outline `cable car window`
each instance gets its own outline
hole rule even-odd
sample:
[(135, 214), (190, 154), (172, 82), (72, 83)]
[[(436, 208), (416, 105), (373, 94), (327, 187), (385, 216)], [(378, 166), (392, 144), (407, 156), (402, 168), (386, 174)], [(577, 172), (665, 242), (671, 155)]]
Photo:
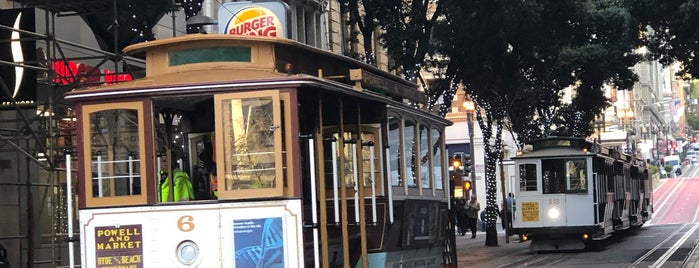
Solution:
[(442, 167), (444, 159), (443, 160), (442, 146), (442, 142), (441, 133), (437, 128), (432, 128), (431, 140), (431, 144), (433, 149), (432, 173), (434, 178), (435, 189), (442, 190), (444, 187), (444, 180)]
[(140, 195), (141, 193), (139, 147), (139, 138), (138, 111), (134, 109), (111, 109), (90, 113), (90, 124), (91, 130), (90, 137), (92, 152), (91, 170), (92, 176), (92, 197), (104, 197), (134, 195)]
[(549, 159), (545, 160), (542, 160), (542, 172), (543, 194), (549, 194), (571, 192), (587, 192), (587, 186), (586, 163), (585, 159)]
[(251, 62), (252, 54), (251, 47), (210, 47), (206, 48), (202, 48), (174, 51), (169, 53), (169, 62), (170, 66), (174, 66), (197, 63), (212, 62)]
[[(371, 187), (373, 180), (374, 186), (378, 186), (380, 184), (380, 180), (376, 180), (381, 176), (380, 170), (381, 164), (379, 160), (380, 152), (377, 138), (378, 134), (377, 133), (378, 129), (370, 129), (365, 127), (361, 135), (361, 141), (365, 144), (362, 144), (362, 155), (363, 163), (362, 161), (363, 185), (366, 187)], [(367, 143), (371, 141), (371, 144)], [(375, 187), (378, 189), (381, 187)]]
[(404, 150), (406, 173), (404, 177), (405, 177), (408, 187), (417, 187), (417, 184), (415, 176), (417, 175), (417, 170), (416, 163), (415, 159), (416, 153), (417, 140), (415, 136), (415, 130), (416, 128), (414, 120), (407, 118), (404, 121), (404, 142), (403, 146)]
[(344, 133), (340, 138), (337, 132), (333, 135), (336, 140), (342, 139), (345, 141), (344, 148), (337, 150), (338, 155), (335, 156), (339, 162), (340, 156), (339, 154), (343, 154), (344, 162), (338, 164), (338, 168), (345, 171), (342, 173), (335, 171), (339, 174), (343, 174), (344, 175), (343, 180), (345, 184), (345, 187), (352, 188), (356, 183), (358, 168), (358, 163), (356, 163), (356, 150), (354, 146), (356, 146), (356, 142), (348, 142), (351, 141), (356, 141), (356, 133), (348, 131)]
[(586, 161), (584, 159), (575, 159), (571, 160), (566, 160), (566, 173), (567, 171), (566, 180), (566, 191), (587, 191)]
[(389, 156), (390, 174), (391, 186), (403, 186), (404, 183), (401, 172), (400, 159), (401, 161), (400, 138), (401, 118), (397, 116), (393, 115), (389, 115), (388, 122), (388, 128)]
[(538, 191), (537, 182), (537, 173), (536, 164), (520, 164), (519, 167), (520, 189), (520, 191)]
[(427, 189), (431, 188), (430, 176), (429, 165), (429, 143), (428, 136), (429, 134), (427, 125), (421, 124), (419, 126), (419, 145), (420, 149), (419, 151), (418, 160), (420, 165), (419, 170), (419, 174), (422, 188)]
[(271, 196), (279, 196), (283, 194), (282, 155), (282, 137), (280, 111), (281, 107), (279, 96), (273, 92), (260, 92), (259, 94), (247, 93), (217, 95), (215, 101), (218, 105), (216, 114), (218, 115), (216, 130), (221, 130), (222, 135), (216, 135), (217, 143), (222, 145), (223, 150), (217, 151), (217, 159), (221, 159), (223, 163), (217, 166), (219, 196), (223, 198), (237, 198)]
[(542, 175), (543, 193), (548, 194), (565, 193), (565, 188), (566, 170), (565, 161), (562, 159), (551, 159), (547, 160), (542, 160)]

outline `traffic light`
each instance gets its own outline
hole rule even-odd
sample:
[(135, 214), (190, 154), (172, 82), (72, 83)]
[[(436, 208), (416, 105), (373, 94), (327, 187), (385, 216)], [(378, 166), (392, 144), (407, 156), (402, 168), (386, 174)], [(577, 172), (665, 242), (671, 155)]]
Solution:
[(471, 171), (472, 171), (472, 163), (470, 155), (464, 155), (463, 159), (462, 162), (463, 160), (462, 166), (463, 164), (463, 175), (465, 176), (469, 176)]
[(471, 180), (464, 180), (463, 183), (463, 187), (464, 191), (470, 191), (472, 188), (472, 184)]
[(451, 163), (451, 164), (454, 169), (454, 170), (458, 170), (461, 168), (462, 162), (461, 155), (459, 154), (455, 154), (452, 156)]

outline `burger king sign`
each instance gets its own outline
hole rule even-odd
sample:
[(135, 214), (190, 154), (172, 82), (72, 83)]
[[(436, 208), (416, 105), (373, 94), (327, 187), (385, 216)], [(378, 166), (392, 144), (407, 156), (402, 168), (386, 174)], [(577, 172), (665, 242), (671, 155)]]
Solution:
[(224, 34), (239, 35), (261, 36), (280, 37), (287, 37), (285, 24), (286, 20), (287, 7), (285, 3), (281, 2), (256, 2), (253, 4), (250, 2), (231, 2), (225, 4), (219, 10), (219, 26), (220, 31)]

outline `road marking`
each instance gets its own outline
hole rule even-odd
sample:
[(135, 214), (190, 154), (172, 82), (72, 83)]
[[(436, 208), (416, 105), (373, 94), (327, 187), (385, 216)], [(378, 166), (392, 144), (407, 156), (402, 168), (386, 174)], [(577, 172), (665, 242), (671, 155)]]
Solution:
[[(530, 255), (520, 258), (516, 259), (509, 263), (498, 266), (495, 268), (501, 268), (505, 267), (514, 266), (518, 263), (523, 262), (528, 259), (533, 259), (540, 256), (536, 255)], [(525, 250), (524, 252), (529, 252), (529, 250)]]

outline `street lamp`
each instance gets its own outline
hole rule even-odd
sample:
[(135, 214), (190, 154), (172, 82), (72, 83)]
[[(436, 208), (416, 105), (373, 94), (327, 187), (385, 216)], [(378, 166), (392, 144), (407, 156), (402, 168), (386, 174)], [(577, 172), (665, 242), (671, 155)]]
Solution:
[(668, 125), (664, 125), (663, 128), (665, 136), (665, 140), (666, 154), (667, 156), (671, 155), (670, 152), (670, 146), (668, 137), (668, 133), (670, 130), (670, 126)]
[[(470, 160), (472, 165), (474, 164), (475, 154), (474, 146), (473, 117), (473, 113), (475, 110), (475, 103), (471, 100), (470, 96), (467, 95), (464, 101), (463, 106), (466, 112), (467, 116), (467, 125), (469, 134), (470, 150)], [(475, 169), (470, 173), (471, 181), (474, 185), (476, 183), (475, 174)], [(477, 187), (472, 187), (472, 193), (475, 197), (477, 192)]]
[(660, 157), (659, 140), (660, 142), (660, 131), (657, 125), (653, 124), (651, 128), (651, 133), (653, 134), (652, 136), (654, 140), (654, 146), (655, 152), (654, 161), (659, 161)]
[(634, 111), (630, 108), (622, 108), (622, 109), (618, 111), (618, 116), (621, 120), (622, 122), (622, 126), (624, 129), (626, 137), (626, 151), (630, 154), (634, 155), (636, 154), (635, 150), (635, 146), (630, 143), (633, 142), (635, 145), (635, 141), (630, 140), (630, 129), (629, 123), (634, 117)]

